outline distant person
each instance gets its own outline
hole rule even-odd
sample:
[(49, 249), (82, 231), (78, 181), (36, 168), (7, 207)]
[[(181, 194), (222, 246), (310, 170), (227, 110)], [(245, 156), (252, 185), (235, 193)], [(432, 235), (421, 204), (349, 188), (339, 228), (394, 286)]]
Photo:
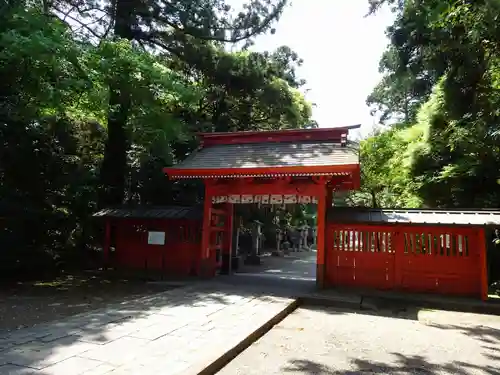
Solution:
[(296, 230), (292, 230), (290, 236), (290, 241), (292, 245), (293, 251), (299, 251), (300, 249), (300, 232)]

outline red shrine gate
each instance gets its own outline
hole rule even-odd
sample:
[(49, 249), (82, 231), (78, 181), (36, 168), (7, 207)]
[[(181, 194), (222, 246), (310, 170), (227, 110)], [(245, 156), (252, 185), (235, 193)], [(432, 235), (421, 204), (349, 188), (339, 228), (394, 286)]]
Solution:
[(347, 140), (348, 131), (359, 126), (345, 128), (202, 134), (201, 148), (179, 164), (163, 171), (172, 179), (196, 178), (205, 180), (205, 196), (201, 243), (195, 266), (198, 275), (213, 276), (225, 260), (230, 262), (233, 204), (258, 202), (265, 203), (317, 203), (317, 282), (319, 286), (351, 286), (473, 296), (487, 299), (486, 252), (484, 226), (488, 224), (500, 225), (500, 212), (492, 212), (412, 210), (400, 211), (332, 208), (332, 191), (360, 189), (360, 169), (357, 151)]
[[(232, 233), (232, 204), (257, 202), (266, 203), (305, 203), (314, 202), (318, 204), (317, 243), (317, 281), (320, 286), (324, 286), (325, 274), (325, 235), (327, 202), (331, 202), (331, 195), (333, 190), (359, 189), (360, 177), (359, 160), (356, 149), (347, 141), (348, 130), (360, 127), (356, 126), (328, 129), (310, 129), (258, 132), (218, 133), (201, 134), (201, 147), (180, 164), (164, 170), (171, 179), (195, 178), (205, 180), (205, 196), (202, 238), (197, 274), (207, 276), (214, 275), (222, 259), (227, 259), (231, 248), (232, 236), (220, 236), (221, 232)], [(219, 220), (219, 216), (225, 216), (225, 220)]]

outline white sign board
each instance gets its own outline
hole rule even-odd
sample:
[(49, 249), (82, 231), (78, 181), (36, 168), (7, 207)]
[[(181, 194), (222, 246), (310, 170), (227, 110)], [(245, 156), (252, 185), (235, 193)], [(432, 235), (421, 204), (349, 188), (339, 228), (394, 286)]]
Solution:
[(165, 245), (165, 232), (155, 232), (151, 231), (149, 232), (148, 233), (148, 244), (151, 245)]

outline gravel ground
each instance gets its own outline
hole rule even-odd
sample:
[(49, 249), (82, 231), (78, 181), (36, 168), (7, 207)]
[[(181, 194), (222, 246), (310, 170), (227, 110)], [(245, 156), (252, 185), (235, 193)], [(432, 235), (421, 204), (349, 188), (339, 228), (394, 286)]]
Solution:
[(111, 278), (101, 275), (94, 275), (82, 274), (80, 275), (68, 275), (52, 280), (47, 281), (18, 283), (13, 285), (2, 285), (0, 289), (0, 334), (14, 330), (33, 326), (45, 322), (53, 321), (60, 318), (104, 307), (109, 304), (118, 303), (124, 300), (136, 298), (153, 293), (157, 293), (173, 287), (165, 284), (153, 284), (140, 281)]
[(371, 314), (328, 308), (302, 308), (297, 310), (236, 358), (217, 374), (221, 375), (304, 374), (313, 375), (341, 374), (345, 375), (362, 374), (451, 374), (455, 375), (478, 374), (500, 374), (500, 317), (438, 311), (405, 312), (397, 317), (386, 317), (383, 313)]

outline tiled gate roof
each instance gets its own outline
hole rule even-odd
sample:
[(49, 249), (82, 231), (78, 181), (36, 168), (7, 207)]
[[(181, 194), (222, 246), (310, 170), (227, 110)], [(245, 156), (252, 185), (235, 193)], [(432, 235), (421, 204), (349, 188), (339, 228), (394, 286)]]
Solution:
[[(303, 142), (263, 143), (229, 144), (215, 145), (203, 148), (193, 153), (182, 162), (170, 168), (170, 173), (175, 175), (176, 171), (192, 171), (191, 179), (204, 176), (212, 171), (216, 173), (222, 170), (226, 171), (228, 176), (235, 175), (240, 175), (239, 170), (244, 175), (252, 175), (251, 169), (260, 169), (267, 168), (272, 169), (274, 175), (279, 175), (281, 170), (284, 174), (294, 174), (285, 171), (286, 168), (309, 168), (310, 172), (302, 173), (306, 175), (322, 174), (318, 169), (330, 167), (335, 167), (359, 165), (358, 149), (355, 144), (348, 143), (345, 147), (339, 143), (328, 141), (307, 141)], [(206, 174), (196, 174), (202, 169)]]
[(184, 161), (173, 167), (181, 169), (206, 169), (229, 168), (246, 168), (312, 166), (344, 165), (357, 164), (359, 160), (356, 148), (352, 144), (342, 147), (340, 143), (312, 141), (314, 142), (284, 143), (236, 144), (217, 145), (201, 149), (194, 153)]
[(359, 179), (359, 168), (358, 145), (347, 140), (349, 130), (359, 128), (359, 124), (347, 127), (337, 128), (292, 129), (291, 130), (217, 133), (205, 133), (200, 135), (200, 148), (184, 160), (172, 167), (164, 168), (165, 173), (171, 178), (226, 178), (259, 177), (302, 176), (333, 176), (337, 175), (350, 176), (353, 181)]

